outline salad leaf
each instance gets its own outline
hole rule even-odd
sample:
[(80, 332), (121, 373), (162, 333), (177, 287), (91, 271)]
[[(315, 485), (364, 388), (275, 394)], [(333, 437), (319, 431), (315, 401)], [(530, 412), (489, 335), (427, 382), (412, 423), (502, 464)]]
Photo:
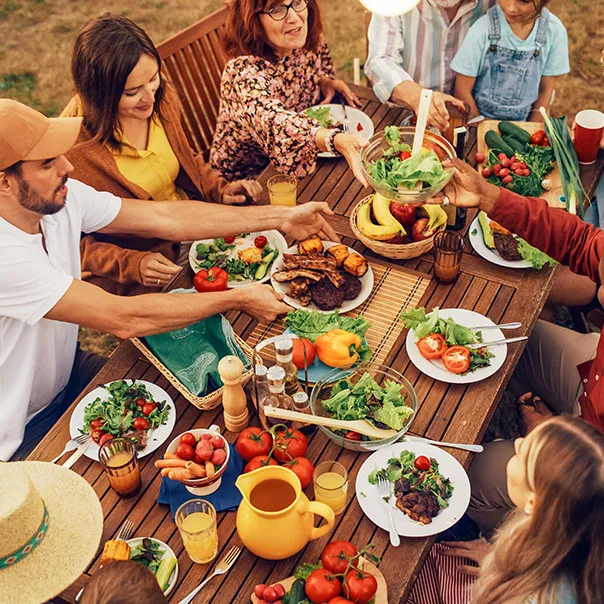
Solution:
[(321, 127), (326, 128), (332, 128), (335, 124), (334, 120), (330, 119), (330, 115), (331, 109), (329, 106), (318, 108), (309, 108), (304, 111), (305, 115), (309, 117), (318, 121)]
[(535, 270), (540, 270), (546, 264), (555, 265), (556, 261), (540, 250), (530, 245), (523, 239), (519, 238), (518, 243), (518, 250), (521, 256), (532, 265)]
[(468, 328), (457, 323), (451, 318), (444, 319), (439, 317), (439, 308), (435, 307), (430, 314), (426, 317), (425, 310), (423, 307), (415, 309), (401, 313), (400, 317), (405, 327), (413, 330), (417, 340), (435, 333), (443, 335), (450, 346), (458, 345), (465, 346), (469, 344), (482, 342), (482, 335), (480, 331), (475, 332)]
[(320, 560), (316, 564), (308, 563), (303, 563), (297, 567), (294, 573), (294, 577), (297, 579), (307, 580), (311, 573), (315, 570), (322, 568), (322, 564)]
[(307, 338), (313, 343), (318, 336), (334, 329), (341, 329), (356, 334), (363, 338), (370, 325), (366, 318), (362, 315), (358, 315), (356, 318), (340, 316), (337, 311), (327, 314), (316, 311), (310, 311), (302, 309), (288, 312), (284, 320), (285, 326), (298, 336)]
[(409, 407), (405, 406), (395, 406), (391, 400), (387, 400), (383, 402), (382, 407), (376, 409), (374, 413), (374, 419), (386, 425), (394, 430), (401, 430), (405, 424), (406, 420), (413, 414), (413, 410)]

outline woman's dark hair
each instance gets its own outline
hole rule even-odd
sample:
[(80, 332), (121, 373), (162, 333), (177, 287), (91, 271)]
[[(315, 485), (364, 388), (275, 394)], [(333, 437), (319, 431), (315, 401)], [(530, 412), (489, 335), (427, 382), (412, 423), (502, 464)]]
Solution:
[[(162, 66), (157, 50), (146, 32), (129, 19), (118, 15), (106, 14), (92, 20), (83, 27), (76, 40), (72, 57), (71, 67), (75, 88), (81, 100), (84, 125), (93, 138), (115, 150), (120, 148), (121, 127), (118, 117), (118, 106), (128, 77), (142, 56), (149, 55), (157, 61), (158, 69)], [(160, 70), (160, 84), (156, 92), (153, 115), (161, 117), (161, 107), (165, 86)]]
[[(249, 55), (271, 59), (276, 56), (268, 41), (259, 17), (261, 12), (267, 10), (280, 3), (280, 0), (231, 0), (227, 2), (229, 9), (224, 33), (223, 44), (227, 57), (234, 58), (244, 55)], [(307, 6), (308, 14), (308, 33), (304, 48), (308, 50), (317, 50), (322, 40), (323, 26), (321, 13), (317, 0), (308, 0)]]

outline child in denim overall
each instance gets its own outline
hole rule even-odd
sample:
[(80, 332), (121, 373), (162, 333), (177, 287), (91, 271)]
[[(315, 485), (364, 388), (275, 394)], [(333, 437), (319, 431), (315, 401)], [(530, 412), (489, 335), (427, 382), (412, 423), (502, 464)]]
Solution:
[(493, 7), (471, 27), (451, 66), (456, 75), (455, 96), (470, 105), (472, 118), (480, 114), (487, 118), (523, 121), (542, 121), (538, 110), (540, 106), (549, 107), (556, 77), (569, 72), (568, 43), (566, 31), (561, 21), (546, 8), (547, 0), (499, 0), (497, 5)]

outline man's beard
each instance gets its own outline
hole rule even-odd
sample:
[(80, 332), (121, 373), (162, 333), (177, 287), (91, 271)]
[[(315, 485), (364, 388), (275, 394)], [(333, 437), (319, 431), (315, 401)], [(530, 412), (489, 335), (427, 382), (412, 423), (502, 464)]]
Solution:
[(57, 200), (57, 196), (60, 190), (67, 182), (67, 175), (62, 180), (61, 184), (54, 191), (51, 199), (45, 199), (36, 192), (32, 190), (28, 183), (25, 180), (19, 179), (19, 191), (18, 202), (23, 208), (41, 215), (51, 215), (60, 211), (64, 206), (64, 201), (61, 202)]
[(441, 8), (451, 8), (459, 4), (460, 4), (461, 0), (433, 0), (436, 5)]

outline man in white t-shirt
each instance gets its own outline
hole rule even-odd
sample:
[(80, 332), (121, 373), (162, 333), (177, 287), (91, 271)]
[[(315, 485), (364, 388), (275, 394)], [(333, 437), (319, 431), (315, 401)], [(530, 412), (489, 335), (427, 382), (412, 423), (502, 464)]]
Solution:
[(0, 460), (24, 457), (58, 418), (99, 367), (98, 359), (83, 355), (77, 348), (78, 324), (126, 338), (161, 333), (189, 325), (214, 314), (236, 308), (260, 320), (271, 320), (290, 310), (268, 284), (181, 297), (176, 305), (171, 294), (151, 294), (129, 297), (118, 297), (80, 279), (80, 232), (124, 233), (181, 241), (233, 235), (252, 230), (279, 229), (298, 240), (318, 233), (323, 238), (338, 239), (335, 233), (322, 217), (331, 213), (326, 203), (311, 202), (294, 208), (271, 206), (241, 208), (190, 201), (149, 203), (145, 201), (120, 199), (67, 178), (73, 168), (63, 155), (75, 144), (81, 125), (81, 118), (48, 119), (38, 112), (12, 100), (0, 99)]

